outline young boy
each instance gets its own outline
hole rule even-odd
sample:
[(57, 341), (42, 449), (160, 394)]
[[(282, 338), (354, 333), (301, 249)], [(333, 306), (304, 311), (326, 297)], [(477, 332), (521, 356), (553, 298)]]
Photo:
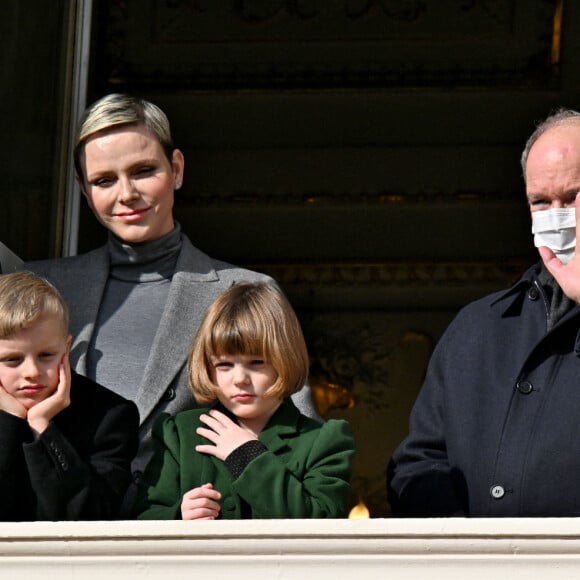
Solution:
[(130, 465), (138, 446), (138, 412), (135, 405), (101, 386), (71, 371), (69, 361), (68, 309), (59, 293), (46, 281), (29, 272), (0, 275), (0, 474), (0, 521), (114, 519), (131, 478)]

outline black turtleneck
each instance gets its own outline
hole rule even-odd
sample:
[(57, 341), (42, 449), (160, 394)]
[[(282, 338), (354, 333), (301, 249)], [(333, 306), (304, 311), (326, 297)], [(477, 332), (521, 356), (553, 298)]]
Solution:
[(175, 228), (160, 239), (139, 244), (128, 244), (110, 233), (108, 243), (111, 265), (108, 279), (87, 358), (87, 376), (129, 399), (134, 399), (142, 379), (149, 355), (168, 295), (170, 285), (182, 243), (180, 227), (177, 223)]

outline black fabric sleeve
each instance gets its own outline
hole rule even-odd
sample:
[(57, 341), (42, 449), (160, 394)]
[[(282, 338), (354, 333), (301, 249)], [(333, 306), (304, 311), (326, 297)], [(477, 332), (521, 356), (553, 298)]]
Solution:
[(268, 450), (259, 440), (252, 440), (238, 447), (227, 456), (225, 460), (225, 464), (236, 480), (239, 477), (249, 463)]

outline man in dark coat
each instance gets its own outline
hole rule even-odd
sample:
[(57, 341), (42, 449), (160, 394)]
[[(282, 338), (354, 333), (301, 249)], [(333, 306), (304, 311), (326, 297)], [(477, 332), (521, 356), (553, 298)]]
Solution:
[(430, 362), (425, 382), (412, 411), (408, 436), (395, 451), (388, 470), (389, 500), (395, 515), (428, 516), (580, 516), (580, 307), (580, 249), (576, 253), (576, 240), (580, 238), (580, 184), (580, 112), (562, 110), (547, 118), (531, 136), (521, 157), (535, 238), (542, 260), (528, 271), (513, 287), (476, 301), (462, 310), (443, 335)]

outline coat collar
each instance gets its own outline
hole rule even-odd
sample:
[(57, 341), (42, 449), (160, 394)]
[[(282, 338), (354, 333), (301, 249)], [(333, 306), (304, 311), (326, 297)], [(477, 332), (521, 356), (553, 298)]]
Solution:
[[(544, 305), (546, 316), (548, 316), (550, 311), (550, 305), (540, 277), (541, 272), (544, 268), (542, 261), (538, 261), (524, 273), (518, 281), (510, 288), (497, 294), (495, 298), (490, 302), (490, 307), (502, 307), (501, 317), (520, 316), (526, 298), (534, 299), (541, 299)], [(554, 326), (559, 326), (561, 322), (576, 317), (580, 314), (580, 310), (576, 306), (562, 316)]]
[[(260, 434), (259, 439), (269, 450), (275, 453), (287, 447), (286, 439), (295, 436), (299, 430), (299, 423), (302, 416), (290, 397), (284, 399), (280, 406), (272, 416), (269, 421)], [(218, 401), (212, 406), (221, 412), (237, 423), (238, 421), (236, 417), (220, 403)]]
[(137, 392), (135, 401), (138, 405), (142, 422), (146, 419), (155, 407), (169, 385), (185, 364), (193, 339), (193, 330), (199, 327), (204, 314), (216, 297), (225, 289), (214, 269), (210, 258), (192, 245), (188, 238), (184, 236), (181, 250), (177, 262), (166, 303), (144, 372), (143, 380)]
[[(221, 281), (209, 257), (193, 246), (187, 236), (183, 236), (181, 249), (161, 320), (154, 339), (142, 380), (135, 397), (142, 423), (146, 420), (185, 363), (193, 338), (193, 329), (198, 327), (205, 312), (217, 296), (226, 289)], [(74, 339), (71, 349), (71, 363), (82, 374), (86, 374), (86, 357), (98, 316), (98, 312), (106, 286), (110, 264), (108, 249), (106, 245), (88, 253), (75, 257), (75, 276), (82, 288), (82, 292), (72, 293), (74, 302), (68, 307), (75, 310), (74, 327), (70, 329)]]
[(74, 257), (76, 277), (78, 281), (80, 291), (67, 293), (68, 308), (76, 313), (71, 318), (70, 332), (74, 338), (71, 347), (71, 362), (80, 374), (86, 374), (86, 356), (94, 331), (99, 309), (107, 281), (110, 264), (108, 251), (106, 245), (90, 252)]
[(294, 436), (298, 433), (298, 425), (301, 415), (291, 399), (287, 397), (279, 407), (261, 433), (259, 438), (269, 450), (275, 453), (287, 447), (287, 439)]
[(546, 298), (538, 278), (542, 263), (539, 261), (527, 270), (516, 283), (506, 290), (498, 293), (494, 299), (490, 302), (490, 307), (499, 306), (503, 307), (502, 317), (513, 316), (519, 315), (526, 295), (532, 286), (536, 286), (546, 304)]

